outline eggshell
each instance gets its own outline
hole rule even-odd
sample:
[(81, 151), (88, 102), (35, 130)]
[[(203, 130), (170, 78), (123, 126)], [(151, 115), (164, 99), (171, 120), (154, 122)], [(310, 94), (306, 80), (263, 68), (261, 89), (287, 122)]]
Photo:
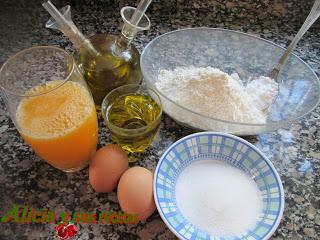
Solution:
[(106, 146), (99, 149), (95, 154), (91, 160), (89, 168), (89, 181), (94, 190), (98, 192), (106, 192), (108, 193), (115, 189), (121, 176), (128, 168), (128, 158), (126, 153), (117, 145), (111, 144)]
[(139, 220), (144, 220), (150, 216), (154, 211), (156, 207), (154, 202), (153, 195), (153, 173), (147, 169), (142, 167), (132, 167), (125, 172), (120, 179), (118, 186), (117, 194), (118, 198), (122, 211), (131, 214), (138, 214)]

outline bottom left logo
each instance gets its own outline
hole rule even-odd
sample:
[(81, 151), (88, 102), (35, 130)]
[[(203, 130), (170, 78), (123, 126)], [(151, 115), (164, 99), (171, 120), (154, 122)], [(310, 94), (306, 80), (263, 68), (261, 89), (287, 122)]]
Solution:
[(76, 235), (78, 231), (76, 227), (73, 224), (69, 223), (64, 223), (57, 225), (55, 228), (56, 232), (55, 233), (55, 237), (60, 239), (62, 240), (66, 240), (75, 236), (77, 236)]

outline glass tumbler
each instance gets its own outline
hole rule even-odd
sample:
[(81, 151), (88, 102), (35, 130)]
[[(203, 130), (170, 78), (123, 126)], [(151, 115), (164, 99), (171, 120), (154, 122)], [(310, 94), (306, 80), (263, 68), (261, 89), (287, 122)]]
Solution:
[[(131, 84), (127, 85), (121, 86), (111, 91), (104, 99), (102, 105), (102, 113), (111, 136), (111, 139), (121, 146), (123, 150), (129, 153), (140, 153), (146, 150), (147, 147), (152, 143), (159, 128), (161, 120), (162, 110), (161, 100), (156, 92), (146, 86), (135, 84)], [(128, 159), (131, 162), (137, 160), (133, 157)]]
[(83, 78), (76, 65), (72, 56), (62, 49), (56, 47), (46, 46), (39, 46), (24, 50), (11, 57), (0, 69), (0, 83), (2, 96), (12, 119), (16, 127), (23, 138), (41, 158), (56, 168), (67, 172), (78, 171), (86, 166), (90, 157), (96, 150), (98, 130), (98, 125), (96, 111), (92, 96)]

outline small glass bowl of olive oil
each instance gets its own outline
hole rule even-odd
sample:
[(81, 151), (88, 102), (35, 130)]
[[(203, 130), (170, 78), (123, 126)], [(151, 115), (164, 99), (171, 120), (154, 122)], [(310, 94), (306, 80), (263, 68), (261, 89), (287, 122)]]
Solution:
[[(124, 150), (129, 153), (139, 153), (144, 152), (153, 141), (160, 126), (162, 111), (162, 107), (159, 95), (152, 89), (142, 85), (136, 84), (130, 84), (121, 86), (111, 91), (104, 99), (102, 103), (102, 113), (111, 136), (111, 139), (119, 144), (122, 148)], [(134, 158), (129, 160), (134, 161)]]

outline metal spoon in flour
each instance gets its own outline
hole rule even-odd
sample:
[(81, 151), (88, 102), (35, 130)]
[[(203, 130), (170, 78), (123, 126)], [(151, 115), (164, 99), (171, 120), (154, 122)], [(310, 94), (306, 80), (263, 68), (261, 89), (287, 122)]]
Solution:
[(319, 18), (320, 14), (320, 0), (316, 0), (309, 14), (304, 23), (292, 41), (289, 46), (281, 57), (277, 64), (272, 70), (269, 76), (272, 79), (276, 80), (280, 71), (281, 67), (283, 66), (290, 54), (296, 46), (302, 37), (317, 19)]

